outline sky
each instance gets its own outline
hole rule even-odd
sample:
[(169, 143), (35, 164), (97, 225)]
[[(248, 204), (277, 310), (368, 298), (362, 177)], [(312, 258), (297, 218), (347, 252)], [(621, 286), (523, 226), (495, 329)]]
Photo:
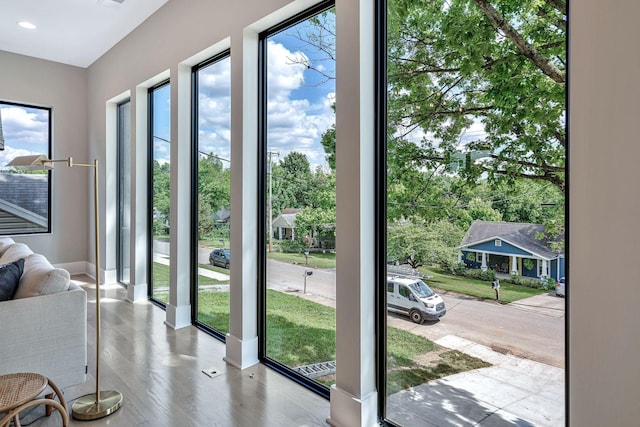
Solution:
[(0, 151), (0, 167), (4, 167), (7, 163), (16, 157), (32, 154), (43, 154), (48, 156), (49, 110), (45, 109), (33, 108), (16, 105), (8, 104), (0, 102), (0, 113), (5, 144), (5, 149)]
[[(279, 153), (280, 160), (294, 150), (306, 155), (312, 167), (321, 166), (328, 171), (324, 150), (320, 142), (322, 135), (336, 120), (332, 107), (335, 99), (335, 79), (326, 80), (321, 74), (305, 65), (309, 64), (327, 75), (335, 76), (335, 61), (326, 59), (326, 54), (319, 51), (309, 43), (302, 40), (309, 34), (317, 36), (317, 30), (306, 22), (271, 36), (268, 40), (267, 55), (267, 91), (268, 97), (267, 118), (268, 150)], [(224, 58), (199, 71), (199, 151), (212, 154), (222, 159), (226, 167), (230, 158), (230, 58)], [(4, 104), (2, 111), (6, 149), (0, 152), (0, 168), (15, 156), (36, 153), (47, 154), (47, 111)], [(170, 119), (170, 89), (168, 85), (154, 90), (154, 158), (162, 163), (169, 161)], [(330, 20), (333, 14), (328, 14)]]
[[(327, 74), (334, 75), (335, 61), (325, 59), (326, 55), (318, 51), (311, 45), (300, 40), (300, 36), (313, 29), (307, 24), (301, 24), (269, 37), (267, 47), (267, 150), (278, 153), (280, 161), (293, 150), (306, 155), (312, 167), (320, 166), (327, 170), (329, 169), (320, 140), (323, 134), (335, 121), (335, 115), (332, 108), (335, 98), (335, 80), (326, 81), (319, 73), (304, 65), (310, 63), (316, 68)], [(199, 80), (199, 151), (212, 154), (222, 159), (224, 165), (230, 158), (230, 61), (227, 57), (200, 71)]]

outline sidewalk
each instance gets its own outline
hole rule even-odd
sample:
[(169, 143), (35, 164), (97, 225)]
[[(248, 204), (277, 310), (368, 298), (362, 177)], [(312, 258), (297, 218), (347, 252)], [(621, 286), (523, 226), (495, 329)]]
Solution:
[[(202, 268), (198, 268), (198, 275), (207, 277), (212, 278), (219, 281), (229, 281), (230, 276), (225, 274)], [(169, 265), (169, 258), (165, 255), (154, 253), (153, 257), (153, 261), (165, 265)]]
[(554, 427), (564, 425), (564, 369), (496, 352), (485, 346), (477, 344), (456, 336), (449, 335), (435, 341), (439, 345), (459, 351), (493, 364), (491, 367), (460, 373), (424, 384), (396, 393), (388, 398), (388, 417), (407, 427), (416, 426), (481, 426), (486, 427), (509, 426), (533, 426)]

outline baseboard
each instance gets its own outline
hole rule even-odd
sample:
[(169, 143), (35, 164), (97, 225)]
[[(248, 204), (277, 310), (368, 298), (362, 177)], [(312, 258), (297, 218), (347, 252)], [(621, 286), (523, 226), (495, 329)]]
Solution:
[[(61, 268), (68, 271), (72, 275), (87, 274), (89, 275), (86, 261), (76, 261), (78, 262), (62, 263), (53, 265), (58, 268)], [(90, 275), (92, 278), (94, 275), (94, 271)]]
[[(65, 269), (72, 275), (85, 274), (95, 280), (95, 264), (87, 261), (77, 261), (75, 262), (55, 264), (55, 267)], [(115, 269), (107, 270), (101, 269), (100, 276), (101, 284), (112, 284), (117, 283), (117, 272)]]

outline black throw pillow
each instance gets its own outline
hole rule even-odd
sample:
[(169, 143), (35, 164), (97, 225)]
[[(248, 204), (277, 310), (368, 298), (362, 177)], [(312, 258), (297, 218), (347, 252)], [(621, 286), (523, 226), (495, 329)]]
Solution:
[(0, 301), (5, 301), (13, 299), (14, 296), (18, 287), (19, 281), (24, 269), (24, 259), (21, 258), (11, 263), (0, 266)]

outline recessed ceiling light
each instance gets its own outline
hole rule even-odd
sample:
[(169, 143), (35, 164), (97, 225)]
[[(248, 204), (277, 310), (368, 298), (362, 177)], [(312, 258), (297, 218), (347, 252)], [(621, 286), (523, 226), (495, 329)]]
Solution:
[(20, 21), (16, 24), (23, 28), (31, 30), (34, 30), (38, 27), (36, 25), (28, 21)]

